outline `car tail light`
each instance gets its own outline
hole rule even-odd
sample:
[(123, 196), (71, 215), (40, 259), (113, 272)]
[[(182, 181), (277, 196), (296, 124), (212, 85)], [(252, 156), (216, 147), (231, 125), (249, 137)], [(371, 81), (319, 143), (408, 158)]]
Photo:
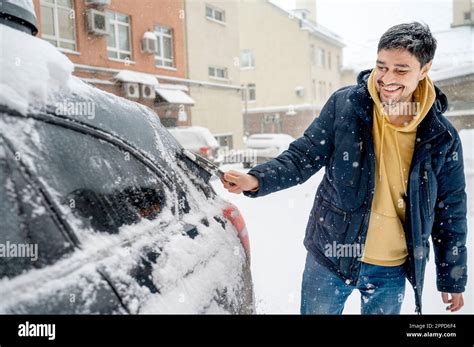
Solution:
[(208, 156), (209, 151), (209, 147), (200, 147), (199, 150), (200, 153), (206, 156)]
[(236, 206), (230, 203), (229, 206), (223, 210), (224, 217), (231, 222), (231, 223), (235, 228), (237, 232), (237, 235), (244, 249), (248, 259), (250, 260), (250, 247), (249, 236), (246, 227), (245, 222), (242, 215)]

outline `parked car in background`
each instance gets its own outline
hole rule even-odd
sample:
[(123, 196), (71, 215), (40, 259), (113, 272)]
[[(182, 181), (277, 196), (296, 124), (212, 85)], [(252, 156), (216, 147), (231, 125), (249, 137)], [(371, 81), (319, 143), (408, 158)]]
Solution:
[(254, 134), (249, 137), (246, 142), (246, 151), (247, 153), (246, 158), (243, 163), (244, 168), (254, 167), (254, 165), (262, 163), (276, 157), (289, 147), (289, 144), (295, 140), (292, 136), (285, 134), (266, 134)]
[(219, 165), (222, 163), (223, 159), (219, 152), (219, 144), (208, 128), (197, 126), (185, 126), (181, 127), (167, 128), (168, 130), (184, 148), (192, 152), (202, 155), (215, 164)]
[(160, 122), (158, 116), (148, 108), (95, 88), (72, 76), (73, 63), (48, 42), (16, 29), (22, 25), (20, 20), (10, 27), (7, 20), (0, 24), (1, 49), (0, 60), (0, 214), (0, 242), (3, 252), (0, 258), (0, 313), (30, 314), (203, 313), (255, 313), (249, 257), (249, 242), (244, 220), (236, 207), (217, 196), (209, 182), (209, 174), (183, 155), (181, 146)]

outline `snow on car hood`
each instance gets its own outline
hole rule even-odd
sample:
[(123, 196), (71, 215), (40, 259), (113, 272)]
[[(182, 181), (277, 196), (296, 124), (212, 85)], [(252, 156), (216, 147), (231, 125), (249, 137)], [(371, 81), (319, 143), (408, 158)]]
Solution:
[(50, 43), (4, 25), (0, 24), (0, 103), (24, 114), (28, 112), (29, 107), (37, 105), (41, 106), (50, 101), (54, 94), (67, 87), (74, 68), (73, 63)]

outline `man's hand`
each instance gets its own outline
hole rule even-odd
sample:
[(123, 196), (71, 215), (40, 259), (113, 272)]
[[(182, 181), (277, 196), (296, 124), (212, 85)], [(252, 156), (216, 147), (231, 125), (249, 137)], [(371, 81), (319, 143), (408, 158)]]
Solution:
[[(244, 191), (248, 191), (253, 190), (258, 188), (258, 180), (254, 176), (244, 173), (232, 170), (230, 170), (224, 174), (224, 180), (221, 180), (224, 185), (225, 189), (232, 193), (239, 194)], [(230, 184), (233, 183), (233, 185)]]
[[(463, 307), (464, 304), (463, 297), (462, 293), (448, 293), (442, 292), (442, 297), (443, 303), (447, 304), (451, 304), (445, 308), (447, 309), (445, 310), (450, 310), (451, 312), (455, 312), (459, 310)], [(451, 297), (450, 299), (448, 296), (449, 294)]]

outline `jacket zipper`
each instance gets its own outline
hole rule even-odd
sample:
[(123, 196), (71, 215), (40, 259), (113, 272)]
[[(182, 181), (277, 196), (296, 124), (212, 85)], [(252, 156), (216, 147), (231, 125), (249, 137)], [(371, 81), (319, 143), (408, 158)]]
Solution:
[(430, 209), (431, 205), (430, 198), (430, 185), (428, 177), (428, 171), (426, 170), (424, 170), (424, 175), (423, 177), (426, 185), (425, 190), (426, 197), (427, 203), (427, 210), (429, 216), (430, 214)]

